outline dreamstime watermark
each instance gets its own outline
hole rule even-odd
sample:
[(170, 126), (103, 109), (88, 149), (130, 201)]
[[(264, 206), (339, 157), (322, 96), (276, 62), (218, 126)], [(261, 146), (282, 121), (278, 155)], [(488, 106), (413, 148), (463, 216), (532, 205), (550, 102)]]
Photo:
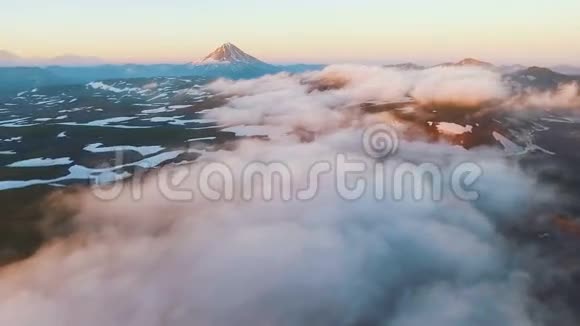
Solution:
[[(98, 177), (93, 180), (92, 193), (101, 200), (114, 200), (128, 193), (132, 200), (143, 200), (146, 192), (152, 189), (169, 201), (192, 201), (199, 199), (210, 201), (250, 201), (258, 199), (266, 201), (278, 200), (287, 201), (310, 201), (323, 193), (328, 194), (330, 188), (342, 199), (351, 201), (369, 197), (378, 200), (391, 200), (395, 201), (410, 200), (420, 201), (424, 200), (441, 201), (447, 194), (463, 201), (474, 201), (480, 197), (474, 186), (483, 173), (482, 167), (472, 162), (463, 162), (452, 167), (443, 168), (432, 162), (415, 163), (402, 160), (396, 156), (400, 143), (398, 136), (394, 129), (384, 124), (377, 124), (364, 130), (362, 137), (362, 153), (336, 153), (331, 160), (305, 160), (299, 164), (281, 161), (250, 161), (240, 165), (239, 160), (209, 161), (204, 159), (188, 164), (171, 166), (148, 173), (147, 160), (143, 161), (128, 180), (124, 182), (112, 182), (116, 179)], [(123, 166), (121, 153), (117, 158), (117, 166)], [(101, 170), (111, 172), (113, 168)]]
[(395, 130), (386, 124), (376, 124), (365, 129), (362, 138), (362, 146), (366, 155), (376, 159), (383, 159), (397, 152), (399, 145), (399, 137)]

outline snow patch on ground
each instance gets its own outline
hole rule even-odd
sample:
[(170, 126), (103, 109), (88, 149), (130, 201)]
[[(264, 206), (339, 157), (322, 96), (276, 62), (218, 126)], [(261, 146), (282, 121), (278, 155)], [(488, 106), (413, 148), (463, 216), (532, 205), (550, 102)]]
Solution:
[(170, 112), (174, 111), (174, 109), (171, 109), (167, 107), (162, 107), (160, 108), (154, 109), (150, 109), (141, 111), (141, 113), (146, 114), (155, 114), (159, 113)]
[(87, 125), (96, 126), (102, 126), (107, 125), (111, 123), (117, 123), (129, 121), (135, 119), (135, 117), (115, 117), (111, 118), (99, 120), (98, 120), (87, 123)]
[(20, 161), (7, 165), (7, 167), (46, 167), (62, 165), (68, 165), (74, 163), (68, 156), (63, 158), (58, 158), (54, 159), (50, 158), (37, 158)]
[(182, 109), (191, 107), (194, 105), (172, 105), (167, 108), (171, 109)]
[(524, 148), (523, 148), (499, 133), (494, 131), (492, 134), (494, 138), (497, 141), (504, 147), (504, 151), (509, 154), (516, 155), (517, 155), (521, 154), (525, 152)]
[(203, 141), (208, 140), (214, 140), (217, 138), (215, 137), (199, 137), (201, 138), (196, 138), (188, 139), (187, 142)]
[(182, 114), (182, 116), (162, 117), (155, 117), (146, 119), (142, 119), (145, 121), (149, 121), (155, 123), (166, 123), (170, 125), (181, 126), (192, 123), (201, 124), (206, 124), (215, 123), (216, 121), (212, 119), (180, 119), (184, 117)]
[(53, 179), (45, 180), (41, 179), (27, 180), (20, 180), (0, 181), (0, 191), (5, 190), (23, 188), (35, 185), (48, 185), (70, 180), (91, 180), (98, 184), (108, 183), (125, 179), (132, 175), (126, 171), (120, 172), (116, 171), (122, 168), (132, 166), (137, 166), (146, 169), (157, 167), (167, 161), (174, 159), (185, 151), (179, 150), (177, 151), (165, 152), (142, 160), (134, 163), (108, 168), (89, 168), (79, 165), (69, 166), (68, 175)]
[(124, 145), (112, 146), (104, 147), (102, 143), (96, 143), (94, 144), (90, 144), (84, 147), (84, 150), (94, 153), (113, 152), (130, 151), (134, 151), (139, 152), (142, 156), (146, 156), (150, 155), (155, 154), (165, 149), (164, 147), (160, 146), (136, 146)]
[(165, 98), (168, 96), (168, 93), (162, 93), (158, 95), (153, 97), (154, 98), (149, 99), (148, 102), (151, 102), (158, 99)]
[(119, 88), (109, 85), (106, 84), (102, 82), (91, 82), (87, 84), (87, 88), (88, 87), (95, 89), (98, 89), (112, 92), (117, 93), (127, 92), (134, 91), (139, 91), (142, 89), (136, 88)]
[(272, 139), (280, 138), (289, 134), (292, 130), (288, 128), (272, 126), (250, 125), (243, 125), (239, 126), (235, 126), (222, 129), (223, 132), (230, 132), (235, 133), (239, 137), (249, 137), (266, 136)]
[(19, 142), (23, 139), (22, 138), (21, 136), (17, 137), (13, 137), (4, 139), (0, 139), (0, 141), (5, 142)]
[(459, 135), (472, 132), (473, 127), (470, 125), (463, 126), (455, 123), (443, 122), (439, 122), (437, 125), (437, 130), (441, 133), (449, 135)]

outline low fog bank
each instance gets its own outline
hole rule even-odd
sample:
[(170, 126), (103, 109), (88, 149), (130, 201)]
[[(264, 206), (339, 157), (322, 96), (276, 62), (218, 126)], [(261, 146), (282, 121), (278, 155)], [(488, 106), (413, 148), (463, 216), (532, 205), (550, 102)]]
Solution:
[[(127, 188), (113, 201), (100, 201), (90, 189), (71, 195), (62, 195), (60, 200), (78, 210), (73, 222), (75, 232), (70, 236), (52, 241), (28, 260), (0, 269), (0, 324), (15, 325), (293, 325), (511, 325), (573, 324), (567, 306), (547, 306), (533, 294), (537, 274), (544, 264), (530, 245), (515, 246), (505, 231), (542, 219), (544, 210), (558, 200), (553, 189), (539, 183), (533, 174), (522, 172), (515, 161), (496, 148), (465, 149), (445, 143), (432, 143), (404, 136), (409, 126), (389, 113), (365, 114), (358, 109), (362, 103), (412, 100), (410, 105), (444, 104), (472, 108), (493, 105), (499, 109), (514, 98), (499, 74), (478, 68), (436, 68), (413, 72), (362, 66), (331, 66), (322, 71), (296, 75), (282, 74), (242, 81), (217, 80), (207, 88), (228, 98), (227, 105), (206, 112), (206, 117), (227, 125), (261, 125), (286, 131), (268, 140), (241, 140), (226, 150), (207, 153), (188, 167), (190, 173), (180, 185), (193, 191), (193, 201), (172, 201), (159, 191), (157, 175), (179, 173), (184, 167), (169, 166), (143, 179), (143, 198), (135, 202), (131, 188)], [(376, 173), (372, 168), (357, 174), (372, 187), (354, 201), (339, 197), (333, 173), (320, 176), (316, 195), (308, 200), (283, 200), (277, 189), (271, 202), (258, 196), (247, 201), (240, 193), (249, 181), (258, 189), (265, 188), (258, 180), (242, 178), (244, 168), (253, 162), (283, 162), (293, 172), (290, 176), (293, 187), (301, 190), (309, 180), (310, 168), (318, 162), (334, 162), (340, 153), (371, 168), (381, 162), (386, 176), (403, 163), (431, 163), (442, 169), (443, 200), (415, 200), (411, 195), (396, 201), (389, 192), (378, 201), (374, 190)], [(208, 200), (197, 187), (204, 166), (213, 162), (224, 164), (231, 170), (235, 187), (232, 200)], [(397, 152), (383, 159), (370, 158), (361, 146), (364, 130), (378, 123), (387, 124), (401, 136)], [(467, 201), (454, 197), (449, 177), (457, 166), (467, 162), (477, 165), (484, 173), (471, 188), (480, 194), (477, 200)], [(553, 96), (531, 93), (517, 103), (562, 103), (561, 93), (571, 101), (578, 99), (566, 90)], [(215, 190), (223, 186), (219, 179), (211, 181)]]

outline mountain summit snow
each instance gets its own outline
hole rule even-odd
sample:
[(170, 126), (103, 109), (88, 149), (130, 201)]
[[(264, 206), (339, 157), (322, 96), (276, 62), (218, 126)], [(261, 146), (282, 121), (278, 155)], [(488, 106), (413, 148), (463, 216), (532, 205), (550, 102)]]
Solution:
[(194, 64), (240, 64), (238, 63), (247, 64), (265, 64), (264, 62), (246, 53), (239, 48), (233, 44), (228, 42), (222, 45), (215, 50), (200, 61), (198, 62), (194, 62)]
[(223, 77), (235, 79), (244, 78), (253, 78), (268, 74), (280, 72), (282, 69), (264, 62), (246, 53), (232, 43), (225, 43), (201, 60), (192, 62), (188, 66), (191, 75), (196, 75), (210, 77)]

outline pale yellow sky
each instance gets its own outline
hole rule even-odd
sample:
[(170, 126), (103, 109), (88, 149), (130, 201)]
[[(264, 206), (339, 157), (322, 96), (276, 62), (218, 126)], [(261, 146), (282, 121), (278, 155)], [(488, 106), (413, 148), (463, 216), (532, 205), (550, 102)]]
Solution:
[(0, 48), (28, 57), (58, 56), (64, 53), (100, 57), (112, 62), (187, 62), (202, 57), (221, 43), (231, 41), (253, 55), (272, 62), (365, 62), (382, 63), (408, 61), (427, 63), (456, 60), (468, 56), (499, 63), (546, 64), (566, 63), (580, 65), (580, 0), (498, 0), (476, 1), (444, 0), (435, 1), (419, 0), (396, 1), (384, 0), (312, 0), (276, 1), (254, 0), (241, 1), (227, 0), (166, 0), (162, 1), (114, 0), (21, 0), (3, 4), (0, 14)]

